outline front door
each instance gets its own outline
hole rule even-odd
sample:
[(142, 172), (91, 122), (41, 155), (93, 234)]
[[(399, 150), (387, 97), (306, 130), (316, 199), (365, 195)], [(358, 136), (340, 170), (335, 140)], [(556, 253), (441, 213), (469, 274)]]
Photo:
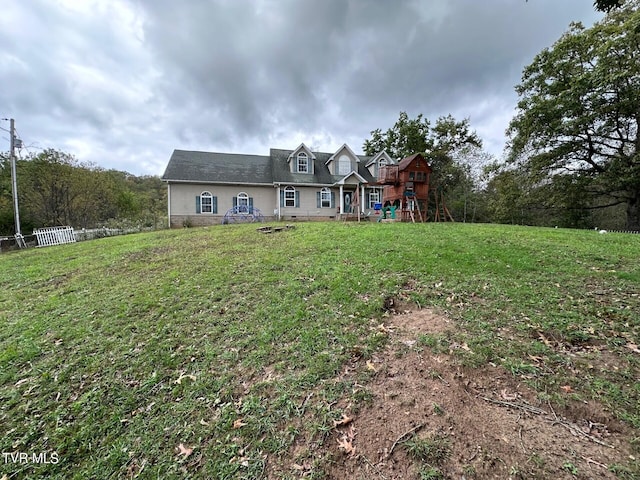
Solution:
[(352, 193), (350, 192), (345, 192), (344, 195), (344, 209), (345, 213), (351, 213)]

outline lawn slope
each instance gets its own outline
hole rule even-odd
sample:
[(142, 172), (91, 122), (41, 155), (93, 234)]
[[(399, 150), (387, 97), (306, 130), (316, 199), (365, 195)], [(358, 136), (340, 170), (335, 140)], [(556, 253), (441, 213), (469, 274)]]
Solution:
[[(366, 386), (376, 371), (366, 368), (366, 360), (385, 347), (389, 336), (379, 326), (393, 303), (400, 301), (442, 313), (457, 324), (456, 336), (422, 335), (416, 349), (444, 352), (453, 342), (466, 347), (449, 353), (464, 368), (500, 367), (530, 385), (548, 404), (597, 401), (634, 432), (629, 438), (638, 455), (640, 387), (640, 236), (507, 226), (448, 224), (305, 223), (283, 233), (261, 234), (251, 225), (163, 231), (4, 254), (0, 258), (0, 445), (2, 452), (25, 453), (30, 460), (0, 462), (0, 478), (238, 478), (258, 478), (269, 475), (297, 477), (302, 473), (288, 467), (292, 447), (301, 437), (321, 445), (343, 417), (336, 404), (363, 405), (375, 401)], [(322, 479), (329, 458), (316, 458), (304, 474)], [(341, 377), (345, 363), (361, 358), (364, 367), (356, 377)], [(633, 459), (617, 468), (621, 477), (639, 470)]]

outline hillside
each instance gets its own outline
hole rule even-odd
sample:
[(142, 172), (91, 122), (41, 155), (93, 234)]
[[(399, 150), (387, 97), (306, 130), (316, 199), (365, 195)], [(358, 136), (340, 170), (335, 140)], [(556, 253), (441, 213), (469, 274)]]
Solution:
[(0, 416), (1, 478), (422, 478), (637, 478), (640, 474), (640, 320), (640, 236), (567, 230), (487, 225), (439, 224), (307, 223), (279, 233), (261, 234), (251, 225), (160, 231), (0, 255)]

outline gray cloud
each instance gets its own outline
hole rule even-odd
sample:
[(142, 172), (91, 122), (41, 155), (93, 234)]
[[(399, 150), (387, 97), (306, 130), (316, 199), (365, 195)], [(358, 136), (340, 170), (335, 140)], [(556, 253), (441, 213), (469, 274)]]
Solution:
[(469, 117), (491, 151), (498, 154), (504, 142), (504, 130), (517, 100), (513, 89), (523, 69), (543, 47), (550, 46), (575, 19), (590, 24), (599, 17), (589, 0), (510, 0), (396, 0), (322, 0), (194, 0), (177, 3), (166, 0), (61, 1), (9, 0), (0, 20), (0, 117), (14, 117), (25, 144), (63, 149), (86, 161), (139, 174), (160, 174), (174, 148), (266, 153), (269, 147), (294, 147), (301, 141), (329, 151), (346, 142), (358, 152), (372, 129), (390, 127), (403, 109), (413, 116), (422, 113), (431, 119), (451, 113), (458, 118)]

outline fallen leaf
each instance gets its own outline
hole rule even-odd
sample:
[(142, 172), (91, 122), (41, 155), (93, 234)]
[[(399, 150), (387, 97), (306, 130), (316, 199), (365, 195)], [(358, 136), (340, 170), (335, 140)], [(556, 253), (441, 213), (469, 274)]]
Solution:
[(640, 350), (636, 344), (632, 343), (628, 343), (625, 347), (636, 353), (640, 353)]
[(241, 418), (239, 418), (235, 420), (233, 424), (233, 429), (239, 429), (242, 427), (247, 425), (247, 424), (243, 422)]
[(193, 381), (197, 380), (196, 379), (196, 376), (191, 374), (184, 374), (184, 372), (181, 372), (179, 378), (174, 381), (175, 384), (181, 384), (182, 380), (186, 378), (188, 378)]
[(501, 395), (504, 400), (510, 401), (517, 400), (518, 398), (518, 394), (516, 393), (512, 394), (508, 394), (505, 388), (504, 390), (501, 390)]
[(552, 347), (552, 343), (548, 340), (542, 332), (538, 332), (539, 337), (540, 341), (541, 339), (545, 345), (549, 347)]
[(176, 448), (178, 455), (183, 455), (185, 459), (189, 457), (192, 453), (194, 449), (187, 447), (182, 443), (180, 443)]
[(199, 423), (204, 426), (209, 426), (209, 423), (207, 422), (203, 419), (201, 419)]
[(366, 363), (367, 369), (373, 371), (373, 372), (377, 372), (377, 368), (374, 365), (372, 361), (368, 360)]
[(567, 385), (559, 387), (566, 393), (571, 393), (573, 390), (571, 386)]
[(355, 447), (353, 446), (352, 439), (350, 439), (347, 435), (343, 435), (340, 439), (337, 439), (338, 445), (339, 448), (344, 450), (345, 453), (351, 456), (353, 456), (355, 452)]
[(228, 462), (231, 464), (238, 464), (248, 468), (249, 465), (249, 458), (244, 456), (240, 456), (242, 457), (234, 457)]
[(542, 363), (544, 359), (542, 357), (538, 356), (534, 356), (529, 354), (528, 357), (532, 360), (537, 364), (538, 364)]
[(353, 421), (354, 420), (350, 417), (349, 417), (343, 413), (342, 416), (341, 420), (336, 421), (335, 419), (333, 422), (334, 428), (347, 425)]
[(470, 348), (467, 344), (466, 342), (461, 345), (461, 347), (462, 349), (471, 353), (473, 353)]

